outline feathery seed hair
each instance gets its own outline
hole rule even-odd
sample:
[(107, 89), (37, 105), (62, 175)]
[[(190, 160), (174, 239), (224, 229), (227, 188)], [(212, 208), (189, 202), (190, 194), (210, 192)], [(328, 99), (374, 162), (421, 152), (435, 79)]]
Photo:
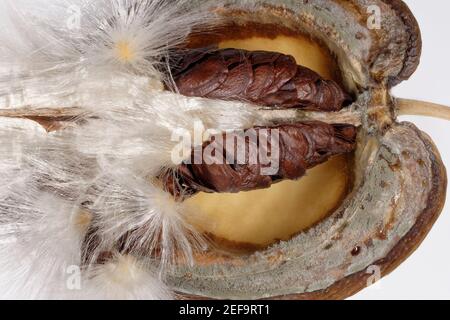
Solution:
[(34, 121), (0, 117), (0, 297), (30, 299), (169, 299), (175, 297), (164, 283), (166, 272), (176, 260), (193, 264), (193, 252), (205, 249), (206, 242), (188, 221), (189, 212), (182, 203), (177, 202), (151, 178), (172, 167), (171, 153), (176, 143), (170, 138), (175, 129), (193, 130), (194, 121), (202, 121), (205, 127), (226, 130), (240, 129), (261, 122), (254, 109), (243, 103), (190, 98), (163, 90), (163, 59), (195, 29), (215, 19), (205, 10), (187, 10), (188, 0), (52, 0), (4, 0), (0, 5), (0, 110), (26, 108), (38, 112), (41, 108), (70, 110), (73, 106), (82, 110), (74, 125), (50, 133)]

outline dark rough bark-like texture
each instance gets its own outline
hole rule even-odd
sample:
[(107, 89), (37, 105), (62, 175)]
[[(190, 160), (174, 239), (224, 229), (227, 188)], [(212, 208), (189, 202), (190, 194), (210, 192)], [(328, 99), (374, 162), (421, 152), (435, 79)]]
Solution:
[(258, 105), (285, 108), (300, 108), (308, 110), (333, 111), (339, 111), (351, 99), (333, 80), (325, 80), (315, 72), (305, 67), (297, 65), (293, 57), (279, 53), (260, 51), (249, 51), (234, 49), (215, 50), (211, 49), (199, 49), (181, 53), (171, 64), (173, 77), (178, 90), (182, 95), (227, 100), (239, 100), (251, 102)]
[[(305, 174), (306, 170), (324, 162), (334, 155), (351, 152), (355, 149), (356, 128), (350, 125), (331, 125), (316, 121), (266, 127), (257, 127), (245, 131), (242, 137), (241, 144), (235, 143), (232, 150), (228, 148), (226, 142), (230, 135), (222, 134), (220, 139), (213, 139), (197, 149), (193, 150), (189, 163), (183, 163), (174, 171), (170, 171), (161, 177), (166, 190), (178, 197), (190, 196), (200, 191), (207, 192), (232, 193), (267, 188), (279, 181), (288, 179), (293, 180), (300, 178)], [(217, 153), (204, 152), (207, 148), (217, 150), (220, 154), (221, 163), (212, 163), (212, 158), (217, 159)], [(237, 147), (245, 151), (245, 161), (240, 162), (237, 156)], [(203, 155), (200, 162), (195, 161), (195, 153)], [(268, 168), (276, 169), (271, 174)], [(266, 159), (258, 155), (269, 155)], [(278, 151), (274, 152), (275, 142)], [(256, 135), (257, 139), (249, 138)], [(250, 155), (258, 154), (256, 158)], [(232, 134), (230, 139), (235, 139)]]

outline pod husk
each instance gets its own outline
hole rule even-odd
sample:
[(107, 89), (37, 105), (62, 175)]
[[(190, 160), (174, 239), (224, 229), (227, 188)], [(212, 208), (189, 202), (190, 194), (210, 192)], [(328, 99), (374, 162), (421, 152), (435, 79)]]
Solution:
[[(446, 196), (447, 174), (438, 151), (430, 138), (411, 123), (399, 123), (396, 118), (397, 106), (389, 91), (391, 87), (409, 78), (419, 64), (421, 49), (420, 30), (414, 17), (406, 5), (400, 0), (323, 0), (298, 1), (294, 0), (260, 0), (256, 1), (230, 0), (219, 6), (203, 0), (192, 0), (191, 6), (209, 5), (219, 18), (216, 24), (203, 32), (197, 32), (190, 37), (186, 47), (201, 47), (232, 39), (244, 39), (254, 36), (274, 38), (279, 35), (307, 36), (319, 43), (335, 57), (343, 85), (355, 96), (355, 103), (338, 113), (316, 113), (290, 110), (260, 110), (266, 119), (302, 120), (312, 118), (330, 123), (343, 122), (360, 126), (358, 146), (355, 156), (355, 175), (354, 188), (336, 211), (319, 224), (287, 241), (277, 243), (266, 249), (243, 255), (213, 251), (197, 255), (194, 267), (179, 265), (166, 278), (173, 290), (179, 292), (181, 298), (200, 299), (342, 299), (352, 295), (373, 283), (375, 269), (381, 277), (389, 274), (409, 256), (421, 243), (442, 211)], [(48, 131), (56, 130), (74, 121), (82, 110), (74, 108), (63, 111), (47, 110), (24, 110), (3, 112), (1, 116), (26, 118), (40, 122)], [(367, 27), (367, 5), (379, 5), (383, 19), (382, 29), (372, 30)]]
[[(255, 1), (250, 4), (246, 1), (235, 0), (212, 8), (220, 17), (220, 22), (205, 34), (197, 33), (191, 37), (188, 47), (200, 47), (232, 39), (244, 39), (254, 36), (274, 38), (278, 35), (301, 36), (307, 35), (321, 44), (335, 56), (340, 69), (343, 83), (358, 98), (346, 111), (353, 114), (352, 122), (361, 125), (357, 152), (355, 158), (355, 187), (340, 207), (326, 220), (286, 242), (280, 242), (266, 249), (247, 255), (236, 256), (232, 254), (212, 252), (198, 256), (196, 265), (191, 269), (181, 265), (169, 278), (172, 287), (184, 297), (192, 299), (343, 299), (356, 293), (374, 282), (373, 270), (378, 270), (381, 277), (389, 274), (419, 246), (442, 211), (445, 200), (447, 181), (446, 171), (437, 149), (429, 137), (411, 124), (397, 122), (395, 100), (390, 95), (390, 88), (411, 76), (419, 64), (421, 49), (420, 30), (414, 17), (406, 5), (400, 0), (354, 1), (329, 0), (297, 1)], [(372, 30), (367, 27), (367, 5), (379, 5), (383, 21), (381, 30)], [(309, 116), (300, 112), (268, 113), (267, 118), (301, 119)], [(321, 116), (324, 121), (333, 123), (333, 114)], [(203, 1), (193, 1), (192, 5), (201, 5)], [(339, 114), (345, 115), (346, 109)]]

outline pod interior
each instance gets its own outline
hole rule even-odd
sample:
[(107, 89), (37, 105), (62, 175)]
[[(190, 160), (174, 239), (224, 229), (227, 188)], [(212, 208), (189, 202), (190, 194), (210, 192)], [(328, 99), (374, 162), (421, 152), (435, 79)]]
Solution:
[[(186, 201), (193, 218), (191, 222), (212, 239), (214, 243), (222, 248), (237, 252), (246, 252), (260, 249), (282, 240), (287, 240), (300, 232), (307, 230), (327, 217), (338, 208), (352, 188), (354, 164), (352, 155), (336, 156), (325, 163), (308, 171), (306, 176), (296, 181), (285, 181), (275, 184), (268, 189), (230, 194), (215, 194), (201, 193)], [(253, 51), (258, 50), (278, 52), (294, 56), (297, 64), (310, 68), (326, 79), (333, 79), (345, 87), (335, 56), (320, 42), (300, 33), (294, 34), (282, 29), (269, 33), (265, 32), (266, 28), (254, 25), (249, 33), (236, 33), (233, 28), (225, 28), (219, 32), (223, 40), (216, 42), (217, 38), (199, 34), (191, 42), (190, 47), (215, 46), (222, 48), (233, 48)]]

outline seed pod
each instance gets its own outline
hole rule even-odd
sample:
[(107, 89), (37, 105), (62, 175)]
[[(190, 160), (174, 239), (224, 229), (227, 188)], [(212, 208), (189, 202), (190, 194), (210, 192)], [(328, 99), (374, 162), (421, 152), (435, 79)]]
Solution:
[[(330, 125), (319, 122), (305, 122), (303, 123), (281, 125), (270, 127), (258, 127), (245, 131), (242, 135), (226, 134), (217, 139), (206, 143), (198, 150), (194, 150), (189, 164), (182, 164), (173, 172), (166, 173), (163, 177), (164, 188), (178, 197), (195, 194), (200, 191), (207, 192), (213, 192), (234, 193), (270, 187), (274, 183), (287, 179), (294, 180), (303, 176), (307, 170), (324, 162), (334, 155), (347, 153), (355, 150), (356, 128), (350, 125)], [(199, 164), (195, 163), (195, 154), (199, 151), (203, 156)], [(242, 162), (238, 162), (238, 149), (243, 152)], [(215, 154), (205, 153), (205, 149), (215, 149)]]
[[(325, 192), (328, 180), (313, 185), (315, 189), (304, 193), (300, 203), (284, 205), (293, 189), (273, 189), (275, 196), (266, 201), (271, 192), (248, 195), (241, 193), (235, 196), (202, 195), (198, 202), (191, 202), (210, 212), (210, 233), (234, 248), (253, 248), (250, 254), (234, 255), (232, 251), (211, 252), (199, 254), (195, 268), (179, 266), (171, 278), (173, 288), (188, 297), (227, 298), (248, 299), (261, 298), (302, 299), (341, 299), (353, 295), (392, 271), (415, 250), (427, 234), (443, 207), (447, 180), (444, 166), (436, 148), (428, 136), (411, 124), (396, 122), (396, 113), (411, 109), (411, 102), (399, 102), (390, 95), (389, 88), (410, 77), (419, 63), (421, 48), (420, 32), (416, 20), (405, 4), (399, 0), (375, 0), (370, 3), (379, 9), (382, 19), (381, 28), (373, 28), (367, 24), (367, 2), (362, 0), (347, 0), (319, 1), (261, 0), (250, 6), (244, 0), (230, 0), (222, 5), (213, 5), (212, 10), (220, 16), (220, 23), (204, 33), (193, 34), (186, 48), (200, 48), (210, 46), (274, 50), (278, 48), (291, 52), (300, 52), (298, 61), (316, 71), (322, 68), (316, 61), (305, 61), (304, 57), (321, 55), (320, 48), (331, 51), (336, 58), (344, 87), (356, 97), (356, 102), (344, 111), (359, 116), (360, 130), (355, 154), (354, 181), (347, 198), (333, 209), (330, 216), (288, 237), (291, 241), (273, 243), (268, 247), (251, 247), (249, 242), (239, 243), (237, 239), (250, 239), (249, 233), (261, 237), (275, 229), (280, 222), (274, 217), (285, 218), (284, 211), (298, 216), (305, 214), (303, 202), (315, 202), (320, 207), (324, 199), (315, 195)], [(336, 113), (323, 114), (289, 110), (271, 110), (264, 113), (267, 119), (296, 122), (317, 116), (323, 121), (332, 123)], [(447, 109), (421, 104), (421, 114), (449, 114)], [(197, 94), (204, 96), (217, 89), (206, 82), (205, 88)], [(179, 81), (179, 87), (190, 89), (195, 85)], [(215, 67), (223, 61), (219, 59), (211, 65), (213, 70), (228, 70)], [(192, 1), (192, 6), (202, 5), (202, 0)], [(226, 79), (226, 74), (217, 73), (220, 79)], [(290, 210), (289, 206), (298, 207), (298, 211)], [(209, 79), (210, 74), (196, 79)], [(267, 104), (263, 98), (257, 104)], [(258, 215), (258, 211), (268, 211)]]
[(305, 67), (297, 65), (293, 57), (279, 53), (260, 51), (251, 52), (244, 50), (230, 49), (210, 51), (206, 49), (201, 49), (179, 54), (180, 60), (173, 62), (172, 72), (178, 91), (184, 95), (228, 100), (233, 99), (247, 101), (264, 106), (271, 106), (283, 108), (301, 108), (307, 110), (338, 111), (349, 101), (349, 96), (341, 89), (337, 83), (331, 80), (325, 80), (315, 72)]
[[(239, 172), (253, 167), (244, 163), (242, 168), (231, 165), (215, 166), (182, 164), (175, 175), (162, 177), (164, 186), (175, 195), (194, 195), (184, 200), (200, 215), (209, 210), (197, 228), (216, 241), (210, 249), (196, 254), (192, 265), (181, 261), (168, 272), (166, 280), (169, 286), (184, 298), (253, 299), (343, 299), (355, 294), (394, 270), (419, 246), (440, 214), (445, 201), (447, 182), (446, 169), (431, 138), (412, 124), (397, 121), (397, 115), (410, 113), (450, 118), (450, 109), (443, 106), (391, 97), (390, 88), (411, 76), (419, 64), (421, 49), (420, 31), (415, 18), (401, 0), (372, 0), (371, 5), (379, 7), (382, 18), (381, 28), (374, 28), (367, 23), (367, 0), (316, 0), (302, 1), (280, 0), (259, 0), (250, 6), (246, 0), (228, 0), (210, 9), (220, 16), (212, 27), (192, 34), (183, 47), (198, 50), (185, 64), (179, 63), (174, 71), (182, 94), (211, 98), (211, 105), (218, 102), (212, 98), (247, 100), (266, 107), (256, 110), (268, 124), (258, 130), (278, 128), (282, 134), (281, 141), (288, 141), (280, 150), (293, 157), (293, 167), (281, 162), (279, 175), (270, 176), (270, 180), (257, 174), (248, 175), (250, 184), (243, 183)], [(315, 111), (273, 108), (289, 101), (283, 94), (275, 104), (264, 95), (273, 86), (281, 88), (287, 84), (274, 81), (277, 59), (282, 59), (281, 67), (294, 64), (288, 56), (258, 52), (256, 56), (263, 56), (264, 73), (254, 63), (252, 53), (245, 51), (244, 58), (234, 66), (225, 62), (237, 55), (235, 50), (210, 52), (199, 49), (212, 46), (289, 51), (301, 63), (326, 78), (327, 63), (317, 63), (316, 57), (335, 62), (342, 80), (339, 84), (354, 96), (354, 102), (340, 112), (321, 112), (339, 109), (336, 102)], [(77, 110), (40, 109), (35, 113), (28, 110), (0, 110), (0, 116), (37, 119), (51, 130), (55, 122), (64, 126), (69, 119), (77, 119)], [(333, 159), (309, 171), (306, 176), (293, 184), (289, 181), (279, 182), (268, 189), (232, 194), (208, 193), (197, 191), (235, 191), (265, 186), (281, 178), (294, 178), (303, 174), (305, 169), (323, 160), (320, 149), (328, 154), (349, 152), (354, 148), (350, 161)], [(290, 228), (301, 218), (319, 212), (319, 217)], [(292, 82), (300, 67), (296, 67), (296, 74), (286, 68), (283, 73)], [(196, 8), (206, 4), (205, 0), (193, 0), (188, 4)], [(345, 181), (332, 190), (327, 187), (343, 176)], [(153, 260), (151, 253), (137, 250), (139, 256)], [(314, 108), (288, 102), (287, 107)], [(358, 137), (354, 143), (354, 128), (349, 123), (358, 127)], [(319, 151), (317, 158), (305, 151)], [(146, 226), (133, 232), (139, 236)], [(250, 79), (256, 84), (250, 91)], [(127, 235), (118, 242), (128, 242)], [(204, 151), (210, 142), (198, 149)], [(322, 121), (310, 126), (312, 120)], [(347, 123), (331, 126), (323, 124)], [(329, 164), (324, 170), (314, 171)]]

